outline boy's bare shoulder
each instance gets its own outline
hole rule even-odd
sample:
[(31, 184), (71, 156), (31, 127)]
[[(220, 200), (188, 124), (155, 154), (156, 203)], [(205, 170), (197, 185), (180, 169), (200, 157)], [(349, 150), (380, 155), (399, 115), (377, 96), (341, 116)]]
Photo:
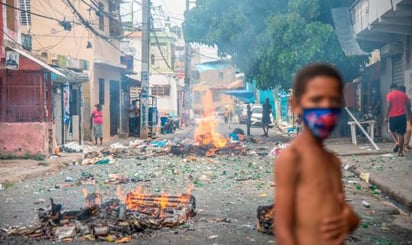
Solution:
[(299, 162), (300, 156), (299, 150), (296, 147), (293, 143), (286, 148), (282, 150), (278, 157), (276, 161), (276, 165), (286, 165), (289, 167), (296, 167)]

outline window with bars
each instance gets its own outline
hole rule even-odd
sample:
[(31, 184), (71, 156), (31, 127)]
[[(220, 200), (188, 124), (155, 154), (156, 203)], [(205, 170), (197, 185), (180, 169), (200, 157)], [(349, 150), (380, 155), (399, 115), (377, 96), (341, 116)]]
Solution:
[(26, 25), (27, 26), (31, 25), (31, 5), (30, 1), (32, 0), (20, 0), (19, 4), (20, 8), (20, 21), (22, 25)]
[(151, 94), (154, 96), (170, 96), (170, 86), (168, 85), (165, 85), (161, 86), (153, 86), (151, 89)]

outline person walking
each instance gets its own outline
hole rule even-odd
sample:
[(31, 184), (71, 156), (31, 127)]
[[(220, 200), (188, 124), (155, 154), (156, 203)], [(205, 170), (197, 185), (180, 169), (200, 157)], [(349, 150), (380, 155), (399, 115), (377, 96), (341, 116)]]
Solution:
[(133, 100), (131, 105), (130, 105), (128, 110), (129, 118), (129, 137), (136, 136), (137, 134), (137, 109), (136, 100)]
[(398, 156), (404, 156), (404, 136), (406, 131), (407, 121), (407, 117), (409, 113), (409, 109), (407, 109), (409, 102), (408, 96), (404, 92), (400, 91), (396, 84), (391, 84), (391, 91), (388, 93), (386, 98), (387, 102), (387, 108), (386, 113), (385, 122), (389, 122), (389, 127), (390, 133), (392, 133), (394, 137), (395, 144), (394, 148), (394, 152), (398, 152)]
[(250, 104), (248, 104), (247, 107), (247, 113), (246, 122), (247, 132), (247, 136), (250, 136), (251, 120), (252, 113)]
[[(405, 140), (405, 150), (412, 150), (411, 146), (410, 145), (412, 133), (412, 112), (411, 101), (409, 97), (408, 96), (408, 101), (407, 108), (409, 116), (408, 118), (406, 131)], [(402, 85), (400, 86), (400, 90), (406, 94), (406, 87)]]
[(92, 112), (91, 117), (91, 124), (90, 129), (94, 128), (93, 129), (93, 132), (95, 140), (95, 144), (97, 145), (98, 137), (100, 140), (100, 145), (102, 145), (103, 133), (103, 116), (102, 107), (99, 103), (95, 105), (96, 109)]
[(264, 135), (262, 136), (268, 137), (269, 125), (271, 124), (271, 120), (270, 116), (272, 112), (272, 108), (270, 104), (269, 105), (269, 100), (270, 99), (266, 98), (265, 102), (262, 106), (262, 125), (264, 133)]
[(225, 124), (228, 124), (229, 118), (229, 112), (228, 108), (225, 108), (223, 113), (224, 119)]

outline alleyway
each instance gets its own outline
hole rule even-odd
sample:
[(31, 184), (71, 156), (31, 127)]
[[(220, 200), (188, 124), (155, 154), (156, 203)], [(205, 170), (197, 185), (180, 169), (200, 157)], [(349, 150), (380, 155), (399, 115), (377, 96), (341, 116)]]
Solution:
[[(256, 232), (256, 206), (272, 204), (275, 182), (272, 176), (273, 160), (266, 155), (273, 147), (275, 141), (285, 141), (286, 137), (274, 136), (273, 130), (269, 142), (245, 143), (250, 152), (255, 152), (254, 156), (241, 156), (237, 155), (210, 157), (193, 157), (155, 156), (146, 160), (128, 159), (119, 159), (115, 162), (106, 165), (70, 166), (53, 174), (7, 185), (0, 192), (0, 228), (16, 226), (28, 226), (35, 220), (37, 208), (48, 206), (50, 197), (63, 205), (65, 209), (74, 210), (82, 208), (86, 204), (81, 189), (85, 188), (90, 192), (100, 191), (104, 200), (116, 197), (116, 183), (109, 183), (109, 174), (116, 174), (140, 180), (136, 183), (121, 184), (122, 191), (128, 191), (138, 186), (143, 187), (147, 193), (184, 193), (190, 184), (194, 184), (193, 194), (196, 198), (197, 215), (186, 224), (172, 229), (165, 228), (139, 234), (131, 244), (274, 244), (273, 236)], [(344, 179), (347, 199), (362, 218), (362, 226), (347, 240), (347, 244), (412, 244), (412, 218), (405, 208), (399, 208), (375, 187), (360, 179), (349, 169), (344, 171)], [(20, 237), (3, 237), (5, 230), (1, 230), (0, 235), (0, 244), (53, 244), (49, 241), (27, 241)], [(365, 166), (373, 161), (373, 156), (342, 157), (344, 164), (349, 163)], [(71, 183), (64, 180), (71, 179), (75, 182), (83, 176), (91, 173), (95, 178), (95, 184), (65, 185)], [(192, 130), (188, 129), (178, 133), (173, 139), (190, 135)], [(78, 237), (74, 244), (95, 244), (95, 241), (81, 241), (83, 237)], [(379, 164), (381, 171), (385, 170), (385, 158), (378, 156), (382, 160)], [(260, 135), (262, 129), (254, 128), (251, 134)], [(230, 129), (225, 125), (220, 125), (221, 131), (227, 133)], [(362, 201), (370, 202), (370, 208), (364, 207)], [(334, 149), (339, 149), (339, 144), (334, 144)], [(373, 165), (365, 168), (372, 171)], [(407, 156), (410, 162), (411, 154)], [(237, 127), (232, 124), (231, 129)]]

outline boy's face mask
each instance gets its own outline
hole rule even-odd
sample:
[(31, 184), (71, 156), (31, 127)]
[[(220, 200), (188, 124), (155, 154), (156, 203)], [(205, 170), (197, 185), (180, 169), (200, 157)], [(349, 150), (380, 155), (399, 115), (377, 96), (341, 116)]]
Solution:
[(303, 110), (302, 120), (315, 137), (323, 140), (327, 138), (333, 130), (338, 122), (341, 112), (341, 108), (307, 108)]

